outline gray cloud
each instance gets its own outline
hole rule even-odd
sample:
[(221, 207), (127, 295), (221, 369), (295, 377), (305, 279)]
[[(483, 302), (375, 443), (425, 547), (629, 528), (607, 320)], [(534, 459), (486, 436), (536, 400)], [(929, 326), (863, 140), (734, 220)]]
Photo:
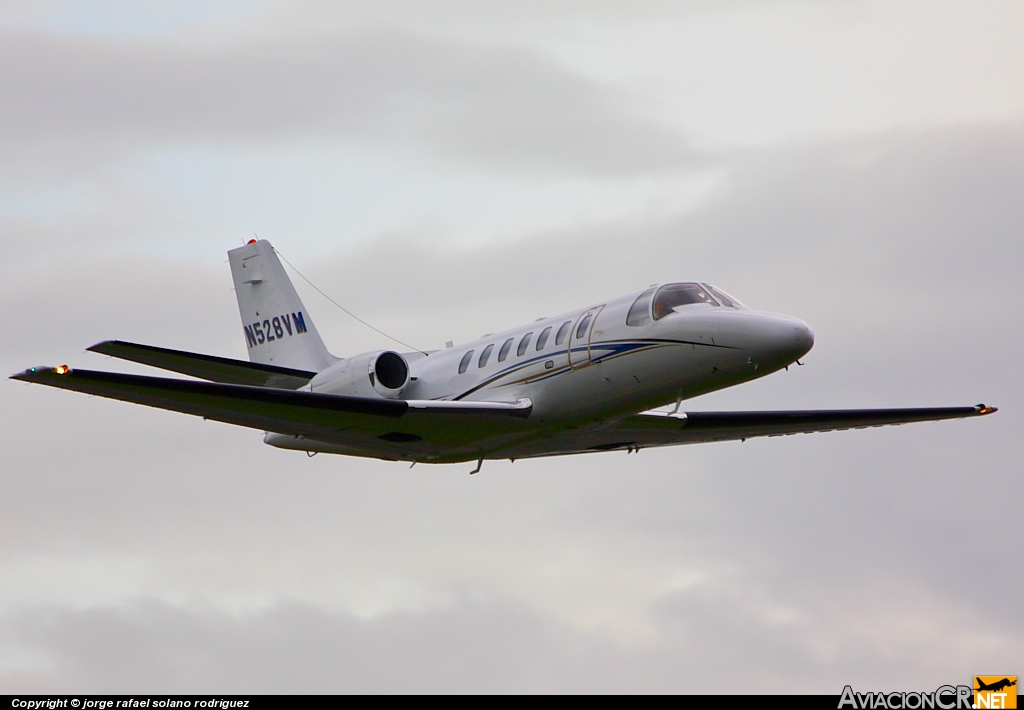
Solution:
[[(49, 658), (50, 668), (7, 679), (7, 689), (17, 692), (179, 692), (183, 693), (496, 692), (837, 692), (845, 682), (892, 683), (927, 690), (945, 682), (962, 682), (957, 668), (926, 648), (916, 647), (911, 658), (881, 654), (871, 643), (853, 643), (823, 652), (801, 638), (804, 630), (789, 624), (766, 624), (729, 599), (679, 594), (664, 599), (658, 612), (662, 636), (656, 643), (623, 644), (599, 634), (581, 633), (514, 605), (465, 603), (449, 609), (417, 614), (395, 614), (368, 622), (295, 604), (241, 618), (147, 602), (122, 609), (75, 612), (40, 610), (16, 619), (6, 630)], [(999, 662), (999, 649), (973, 656), (976, 662)]]
[(137, 44), (6, 30), (0, 39), (0, 150), (23, 169), (53, 160), (65, 169), (98, 158), (96, 146), (115, 155), (137, 148), (171, 143), (225, 141), (238, 144), (330, 137), (358, 141), (373, 141), (504, 169), (618, 175), (692, 165), (696, 158), (681, 136), (645, 117), (638, 98), (624, 91), (598, 84), (528, 50), (435, 41), (382, 27), (362, 34), (275, 41), (242, 41), (218, 48), (169, 42)]
[[(1017, 124), (878, 136), (763, 156), (741, 170), (701, 209), (477, 248), (433, 250), (405, 234), (301, 268), (347, 305), (403, 338), (431, 347), (680, 276), (705, 276), (756, 307), (792, 313), (810, 321), (819, 338), (804, 367), (692, 403), (694, 409), (969, 404), (988, 399), (1003, 411), (984, 420), (489, 466), (471, 480), (467, 467), (413, 469), (351, 459), (295, 456), (261, 447), (258, 434), (169, 414), (8, 382), (0, 406), (2, 561), (2, 645), (29, 660), (0, 674), (10, 691), (52, 690), (64, 679), (80, 688), (198, 690), (719, 690), (740, 670), (738, 689), (836, 692), (848, 681), (870, 689), (925, 688), (963, 680), (983, 668), (1024, 662), (1018, 589), (1024, 584), (1014, 507), (1021, 493), (1021, 380), (1012, 354), (1020, 350), (1021, 250), (1024, 138)], [(242, 345), (225, 268), (160, 258), (109, 262), (101, 255), (16, 274), (0, 284), (0, 301), (10, 333), (0, 355), (11, 371), (52, 355), (83, 366), (112, 365), (77, 349), (110, 336), (240, 357)], [(306, 304), (339, 354), (385, 346), (308, 294)]]
[[(1024, 208), (1015, 196), (1024, 183), (1024, 132), (1018, 123), (1011, 125), (888, 134), (754, 156), (738, 169), (706, 204), (692, 211), (636, 217), (591, 228), (548, 232), (508, 246), (450, 249), (427, 244), (418, 235), (397, 233), (338, 256), (306, 272), (340, 300), (411, 337), (436, 338), (437, 322), (451, 328), (456, 340), (478, 337), (483, 329), (491, 330), (644, 287), (651, 282), (697, 277), (712, 281), (757, 308), (798, 314), (850, 346), (855, 339), (885, 335), (949, 337), (950, 319), (991, 327), (1006, 321), (1005, 307), (1020, 295), (1020, 225), (1024, 223)], [(395, 305), (414, 302), (430, 308), (431, 319)], [(992, 337), (1013, 338), (1012, 332), (996, 331)], [(380, 296), (380, 283), (389, 283), (385, 297)], [(396, 271), (416, 276), (395, 280)], [(334, 318), (333, 306), (323, 316)]]

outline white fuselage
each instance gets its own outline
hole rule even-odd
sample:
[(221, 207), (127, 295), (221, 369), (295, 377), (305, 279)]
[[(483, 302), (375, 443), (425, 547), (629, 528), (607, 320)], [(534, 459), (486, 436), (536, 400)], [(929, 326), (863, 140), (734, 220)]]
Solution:
[[(529, 420), (536, 423), (575, 420), (601, 420), (661, 406), (761, 377), (791, 364), (813, 346), (813, 335), (806, 323), (795, 318), (713, 303), (692, 303), (678, 306), (655, 320), (649, 306), (641, 325), (627, 325), (627, 316), (640, 294), (631, 295), (550, 318), (427, 355), (406, 353), (411, 377), (401, 396), (413, 400), (509, 401), (528, 397), (534, 404)], [(335, 393), (329, 373), (311, 383), (313, 391)]]

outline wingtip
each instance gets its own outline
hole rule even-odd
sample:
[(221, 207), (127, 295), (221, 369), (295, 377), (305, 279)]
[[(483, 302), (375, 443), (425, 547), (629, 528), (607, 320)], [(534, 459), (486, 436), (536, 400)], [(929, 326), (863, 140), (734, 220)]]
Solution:
[(986, 415), (994, 413), (998, 411), (998, 408), (990, 406), (984, 404), (976, 405), (976, 409), (979, 415)]
[(65, 365), (55, 367), (46, 365), (48, 366), (41, 366), (31, 367), (21, 372), (9, 376), (9, 379), (32, 382), (37, 381), (42, 377), (49, 375), (65, 375), (71, 372), (71, 368)]
[(103, 347), (116, 344), (118, 342), (115, 340), (106, 340), (94, 344), (86, 348), (86, 351), (97, 352), (103, 353)]

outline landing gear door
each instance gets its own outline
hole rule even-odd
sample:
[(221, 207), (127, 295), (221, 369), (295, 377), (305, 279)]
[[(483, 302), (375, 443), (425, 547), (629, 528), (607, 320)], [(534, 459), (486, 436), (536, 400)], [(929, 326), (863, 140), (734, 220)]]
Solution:
[(571, 369), (581, 369), (591, 364), (591, 338), (598, 315), (605, 306), (601, 305), (587, 310), (580, 315), (574, 323), (570, 332), (568, 340), (568, 359)]

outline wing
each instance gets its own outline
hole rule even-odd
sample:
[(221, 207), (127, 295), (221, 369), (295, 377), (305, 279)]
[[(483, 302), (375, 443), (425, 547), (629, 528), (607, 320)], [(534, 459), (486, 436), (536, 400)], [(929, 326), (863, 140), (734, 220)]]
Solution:
[(507, 444), (531, 431), (525, 421), (534, 406), (528, 398), (513, 402), (487, 402), (407, 401), (323, 394), (313, 392), (71, 369), (35, 367), (11, 377), (15, 379), (180, 412), (226, 423), (318, 441), (342, 444), (350, 454), (407, 460), (465, 461), (474, 459), (484, 451)]
[[(410, 401), (331, 395), (286, 389), (171, 379), (60, 368), (32, 368), (11, 378), (151, 406), (293, 437), (284, 447), (416, 461), (452, 462), (484, 458), (515, 458), (720, 441), (981, 416), (997, 411), (987, 406), (941, 408), (748, 412), (694, 412), (676, 416), (643, 414), (626, 417), (611, 424), (580, 427), (552, 435), (538, 430), (525, 421), (534, 406), (527, 398), (516, 402)], [(319, 448), (315, 442), (334, 444), (333, 448)]]
[(215, 382), (233, 384), (290, 389), (297, 389), (308, 383), (317, 373), (275, 366), (132, 343), (113, 340), (95, 344), (87, 350)]
[(981, 404), (973, 407), (895, 409), (821, 410), (745, 412), (692, 412), (678, 415), (640, 414), (624, 418), (610, 425), (577, 428), (542, 443), (546, 450), (539, 449), (540, 442), (525, 442), (510, 453), (514, 458), (614, 450), (635, 450), (640, 448), (736, 440), (759, 437), (842, 430), (981, 416), (996, 412), (996, 408)]

